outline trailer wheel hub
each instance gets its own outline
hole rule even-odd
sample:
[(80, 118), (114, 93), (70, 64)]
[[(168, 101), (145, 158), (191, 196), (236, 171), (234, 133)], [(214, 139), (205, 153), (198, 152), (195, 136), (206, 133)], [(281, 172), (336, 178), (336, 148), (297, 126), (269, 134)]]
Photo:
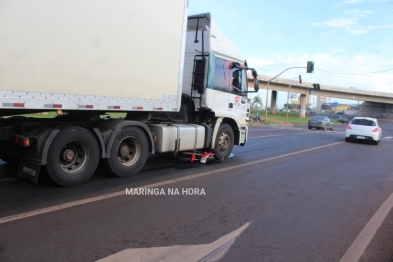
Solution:
[(63, 148), (59, 156), (60, 160), (59, 164), (63, 171), (69, 174), (77, 173), (84, 169), (87, 164), (89, 157), (89, 151), (87, 147), (83, 142), (74, 140), (67, 143)]
[(68, 149), (64, 151), (63, 157), (65, 161), (69, 161), (73, 159), (75, 156), (75, 154), (73, 150)]
[(130, 166), (134, 165), (137, 161), (140, 155), (141, 150), (141, 146), (139, 140), (138, 141), (135, 137), (129, 136), (123, 139), (120, 143), (118, 147), (118, 160), (121, 165), (126, 166)]
[(126, 145), (122, 145), (120, 149), (120, 153), (122, 156), (126, 156), (130, 154), (130, 148)]

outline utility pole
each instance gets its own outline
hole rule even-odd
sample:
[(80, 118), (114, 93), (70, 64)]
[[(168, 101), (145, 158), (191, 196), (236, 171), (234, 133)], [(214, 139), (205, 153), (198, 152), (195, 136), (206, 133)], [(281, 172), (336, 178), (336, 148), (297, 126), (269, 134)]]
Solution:
[[(267, 121), (267, 112), (268, 98), (269, 94), (268, 96), (269, 86), (270, 82), (285, 72), (290, 69), (299, 68), (306, 68), (304, 67), (292, 67), (288, 68), (283, 71), (271, 79), (267, 82), (266, 97), (265, 114), (265, 124)], [(288, 107), (288, 105), (286, 106)], [(288, 110), (288, 108), (286, 109)], [(312, 68), (313, 70), (313, 67)]]
[[(286, 122), (284, 123), (288, 124), (288, 118), (289, 104), (288, 106), (289, 94), (290, 88), (292, 84), (292, 82), (288, 87), (287, 101), (286, 114)], [(297, 77), (293, 78), (293, 80), (292, 81), (296, 79), (300, 79), (299, 80), (301, 84), (302, 79), (301, 81), (301, 77), (299, 74), (299, 78)], [(292, 103), (292, 97), (291, 99), (291, 105)], [(300, 113), (299, 114), (300, 116)]]

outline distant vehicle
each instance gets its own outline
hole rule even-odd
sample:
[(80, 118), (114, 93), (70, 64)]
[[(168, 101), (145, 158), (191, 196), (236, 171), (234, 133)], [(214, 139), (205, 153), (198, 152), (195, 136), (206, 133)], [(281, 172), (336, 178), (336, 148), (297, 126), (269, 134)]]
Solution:
[(376, 145), (378, 145), (382, 134), (382, 130), (378, 123), (377, 119), (373, 118), (363, 117), (354, 117), (348, 125), (346, 131), (345, 137), (345, 141), (348, 142), (352, 140), (356, 140), (371, 141)]
[(334, 114), (339, 115), (343, 115), (345, 113), (343, 112), (337, 112)]
[(349, 119), (346, 117), (341, 117), (343, 118), (339, 117), (341, 118), (340, 122), (343, 123), (349, 123)]
[(337, 120), (339, 122), (343, 121), (342, 120), (342, 117), (340, 115)]
[[(287, 111), (287, 108), (285, 107), (284, 107), (280, 109), (280, 111), (285, 112)], [(288, 109), (288, 112), (292, 112), (290, 111), (292, 110)]]
[(333, 131), (334, 127), (334, 125), (327, 116), (313, 116), (308, 122), (308, 128), (310, 129), (314, 128), (318, 129), (322, 129), (326, 130), (329, 129)]

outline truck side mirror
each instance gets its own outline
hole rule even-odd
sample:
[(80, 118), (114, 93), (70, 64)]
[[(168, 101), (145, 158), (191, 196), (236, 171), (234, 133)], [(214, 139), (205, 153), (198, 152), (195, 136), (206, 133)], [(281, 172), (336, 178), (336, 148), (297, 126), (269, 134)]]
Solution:
[(257, 78), (258, 74), (256, 70), (254, 69), (253, 68), (251, 72), (254, 79)]
[(257, 71), (254, 69), (253, 68), (251, 72), (254, 79), (254, 90), (257, 91), (259, 90), (259, 86), (258, 79), (257, 80), (258, 75)]
[(254, 90), (257, 91), (259, 90), (259, 83), (257, 78), (254, 78)]

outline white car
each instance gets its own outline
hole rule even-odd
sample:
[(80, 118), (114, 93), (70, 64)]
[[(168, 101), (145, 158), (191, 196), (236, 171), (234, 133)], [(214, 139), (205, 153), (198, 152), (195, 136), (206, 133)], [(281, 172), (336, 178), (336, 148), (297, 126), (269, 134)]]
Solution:
[(365, 117), (354, 117), (347, 127), (345, 137), (345, 141), (349, 142), (351, 140), (355, 140), (372, 141), (376, 145), (378, 145), (382, 134), (382, 130), (378, 123), (377, 119), (373, 118)]

